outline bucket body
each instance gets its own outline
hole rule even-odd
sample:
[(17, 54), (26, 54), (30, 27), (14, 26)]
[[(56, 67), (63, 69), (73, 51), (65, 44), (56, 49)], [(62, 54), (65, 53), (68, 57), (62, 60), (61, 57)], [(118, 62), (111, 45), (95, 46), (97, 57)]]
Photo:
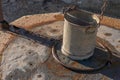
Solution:
[(67, 56), (71, 58), (71, 59), (78, 60), (83, 60), (88, 58), (92, 56), (93, 55), (96, 43), (96, 37), (97, 31), (99, 20), (99, 18), (95, 15), (93, 15), (93, 14), (86, 11), (80, 10), (82, 11), (74, 11), (66, 13), (65, 16), (64, 29), (63, 38), (62, 53)]

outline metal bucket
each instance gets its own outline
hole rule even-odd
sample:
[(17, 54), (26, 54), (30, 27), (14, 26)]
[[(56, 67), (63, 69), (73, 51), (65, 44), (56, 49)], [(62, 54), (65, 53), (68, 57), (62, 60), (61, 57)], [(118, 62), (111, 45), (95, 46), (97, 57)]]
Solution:
[(63, 16), (65, 16), (64, 29), (63, 38), (62, 53), (67, 56), (71, 58), (72, 59), (77, 60), (81, 60), (86, 59), (92, 56), (93, 55), (96, 43), (96, 36), (99, 22), (99, 18), (95, 15), (89, 12), (82, 10), (73, 10), (68, 12)]

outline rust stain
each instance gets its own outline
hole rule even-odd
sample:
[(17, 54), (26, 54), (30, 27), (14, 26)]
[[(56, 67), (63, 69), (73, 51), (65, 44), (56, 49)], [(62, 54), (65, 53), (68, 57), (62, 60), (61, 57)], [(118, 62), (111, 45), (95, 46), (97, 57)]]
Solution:
[[(12, 24), (19, 27), (27, 29), (32, 29), (32, 28), (46, 24), (52, 23), (58, 21), (64, 21), (64, 15), (59, 13), (50, 13), (48, 14), (44, 14), (30, 15), (22, 17), (18, 19), (11, 23)], [(113, 18), (105, 16), (104, 15), (102, 22), (101, 20), (101, 24), (108, 26), (113, 28), (120, 29), (120, 19)]]
[(84, 74), (75, 74), (72, 78), (72, 80), (79, 80), (83, 78)]
[(105, 33), (104, 35), (108, 36), (112, 36), (112, 34), (110, 33)]
[[(0, 35), (0, 64), (1, 64), (3, 52), (7, 47), (11, 41), (12, 41), (17, 37), (15, 35), (7, 33), (8, 32), (2, 32), (1, 30)], [(1, 72), (0, 74), (0, 80), (2, 78), (2, 74)], [(1, 71), (1, 70), (0, 68), (0, 73)]]
[(57, 13), (51, 13), (47, 14), (43, 14), (31, 15), (30, 15), (22, 17), (17, 20), (15, 20), (15, 21), (10, 24), (12, 24), (18, 27), (27, 29), (31, 29), (36, 27), (39, 26), (46, 24), (48, 24), (58, 21), (63, 21), (64, 20), (64, 16), (61, 14), (59, 13), (55, 14)]
[(101, 20), (101, 24), (108, 26), (112, 28), (119, 29), (120, 31), (120, 19), (113, 18), (105, 16), (104, 15), (102, 22)]
[(72, 72), (68, 70), (54, 60), (52, 56), (51, 56), (47, 62), (45, 64), (50, 71), (51, 72), (55, 75), (61, 77), (72, 77), (70, 75), (66, 75), (66, 74), (70, 74)]
[(120, 43), (120, 39), (118, 42)]
[(60, 31), (61, 30), (55, 29), (51, 29), (50, 32), (52, 33), (56, 33)]
[(63, 21), (64, 19), (64, 15), (63, 14), (60, 14), (53, 16), (57, 19), (55, 20)]
[(1, 55), (4, 50), (12, 40), (14, 40), (16, 36), (12, 34), (6, 33), (1, 32), (3, 33), (0, 35), (1, 38), (0, 39), (1, 43), (0, 41), (1, 45), (0, 43), (0, 53)]
[(117, 45), (116, 48), (120, 48), (120, 45)]
[(73, 62), (69, 65), (71, 65), (75, 67), (79, 67), (79, 64), (77, 62)]

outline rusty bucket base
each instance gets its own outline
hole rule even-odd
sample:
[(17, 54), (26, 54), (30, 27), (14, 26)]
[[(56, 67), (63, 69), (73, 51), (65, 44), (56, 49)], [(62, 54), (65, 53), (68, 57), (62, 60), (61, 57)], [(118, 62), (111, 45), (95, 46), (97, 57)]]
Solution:
[[(94, 51), (90, 53), (86, 53), (85, 55), (72, 55), (66, 51), (64, 49), (63, 47), (61, 51), (63, 52), (61, 53), (68, 57), (74, 60), (85, 60), (93, 56), (94, 55)], [(87, 54), (89, 55), (86, 55)]]
[(100, 49), (96, 48), (95, 49), (93, 56), (88, 58), (89, 59), (83, 60), (76, 60), (72, 59), (69, 57), (63, 54), (61, 50), (61, 44), (58, 44), (55, 49), (57, 51), (55, 51), (59, 58), (61, 62), (65, 64), (70, 66), (71, 67), (79, 68), (84, 70), (85, 69), (94, 69), (101, 66), (101, 65), (105, 64), (108, 58), (108, 55), (110, 55), (106, 52)]

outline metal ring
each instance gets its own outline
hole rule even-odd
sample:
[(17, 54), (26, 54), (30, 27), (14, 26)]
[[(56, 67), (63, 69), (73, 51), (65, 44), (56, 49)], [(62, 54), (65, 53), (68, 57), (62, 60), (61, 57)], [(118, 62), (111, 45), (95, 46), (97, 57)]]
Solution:
[(109, 53), (108, 60), (106, 60), (105, 64), (102, 65), (96, 68), (92, 69), (83, 69), (72, 67), (68, 65), (63, 63), (59, 58), (57, 54), (57, 52), (55, 48), (58, 44), (59, 43), (55, 43), (55, 44), (52, 48), (52, 54), (55, 60), (63, 66), (68, 69), (74, 72), (79, 73), (87, 73), (87, 74), (91, 73), (95, 73), (101, 70), (106, 67), (110, 64), (111, 64), (111, 59), (112, 53), (109, 48), (104, 45), (102, 43), (98, 42), (101, 44), (103, 45), (101, 46), (104, 46), (108, 53)]

